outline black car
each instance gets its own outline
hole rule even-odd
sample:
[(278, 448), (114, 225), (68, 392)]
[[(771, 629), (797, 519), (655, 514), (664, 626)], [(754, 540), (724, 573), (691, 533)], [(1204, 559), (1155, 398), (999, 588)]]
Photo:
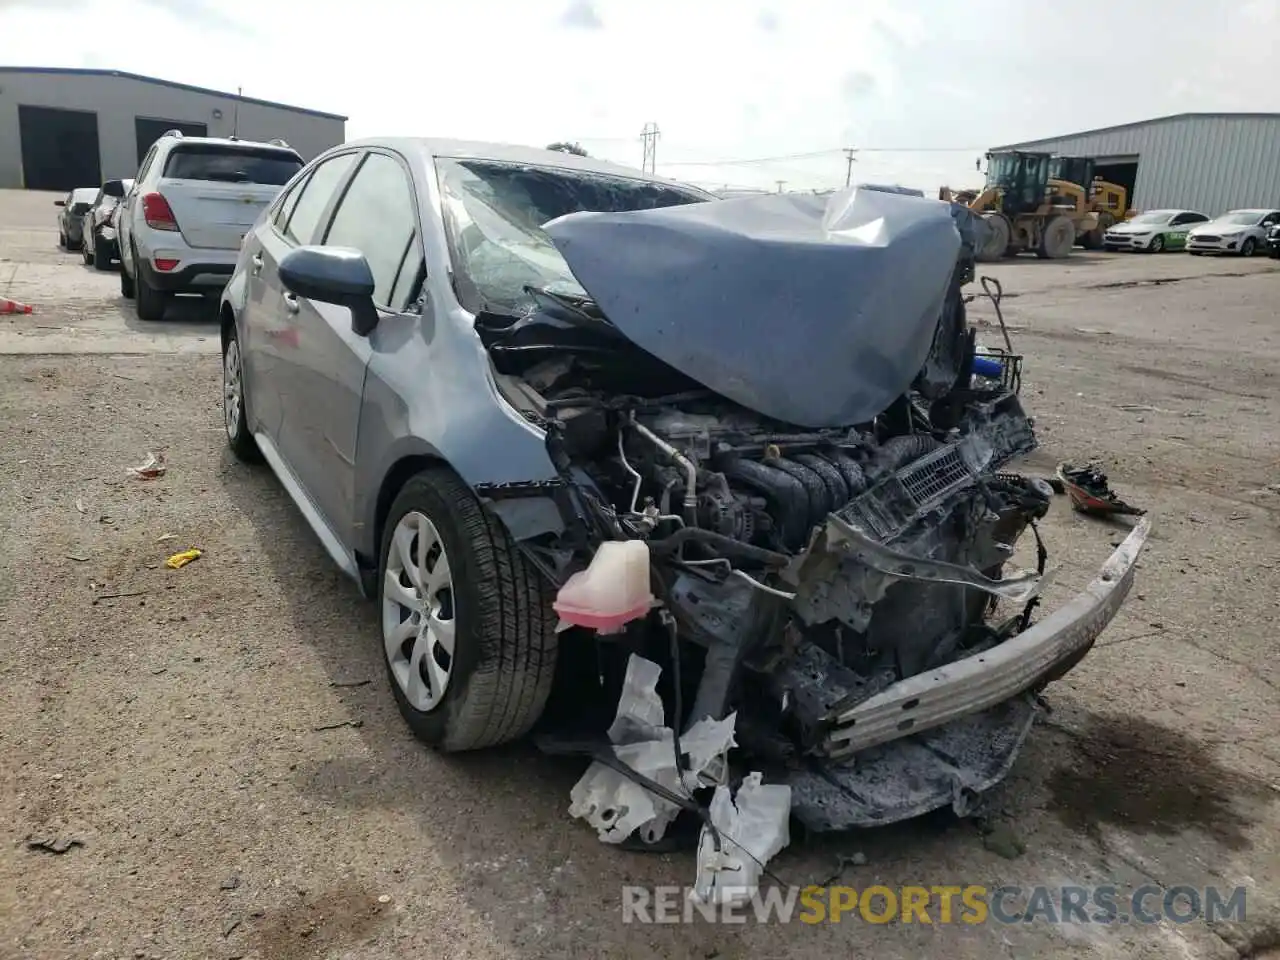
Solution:
[(84, 187), (74, 189), (63, 199), (54, 201), (55, 205), (62, 208), (58, 218), (59, 232), (59, 246), (68, 250), (79, 249), (82, 241), (82, 217), (93, 204), (98, 193), (98, 188)]
[(1275, 224), (1269, 230), (1266, 240), (1266, 248), (1270, 257), (1274, 259), (1280, 259), (1280, 224)]
[(114, 214), (122, 199), (132, 184), (133, 180), (108, 180), (102, 185), (92, 204), (83, 214), (81, 236), (81, 252), (86, 265), (92, 264), (99, 270), (106, 271), (110, 269), (114, 260), (119, 260), (119, 251), (114, 222)]

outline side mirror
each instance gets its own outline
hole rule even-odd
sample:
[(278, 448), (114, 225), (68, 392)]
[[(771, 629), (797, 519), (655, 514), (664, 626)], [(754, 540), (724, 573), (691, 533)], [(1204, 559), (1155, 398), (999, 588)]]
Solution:
[(102, 189), (104, 196), (120, 199), (124, 197), (125, 193), (124, 184), (123, 180), (111, 180), (104, 182)]
[(369, 265), (363, 254), (354, 249), (337, 247), (302, 246), (285, 255), (279, 266), (280, 280), (287, 289), (299, 296), (348, 308), (352, 316), (352, 329), (357, 335), (368, 336), (377, 325), (378, 313), (372, 299), (375, 284)]
[(65, 199), (54, 200), (54, 205), (60, 207), (65, 207), (66, 203)]

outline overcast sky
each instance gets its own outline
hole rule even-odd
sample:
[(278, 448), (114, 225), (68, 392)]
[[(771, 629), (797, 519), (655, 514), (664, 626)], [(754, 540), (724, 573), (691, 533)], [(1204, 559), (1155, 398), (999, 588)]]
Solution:
[[(854, 178), (931, 188), (974, 182), (974, 159), (988, 146), (1187, 111), (1280, 111), (1280, 0), (1076, 0), (1062, 5), (1012, 0), (481, 0), (0, 0), (0, 28), (6, 62), (18, 65), (112, 68), (346, 114), (348, 136), (420, 134), (544, 145), (553, 140), (578, 139), (591, 153), (639, 166), (641, 126), (659, 124), (658, 172), (710, 185), (821, 187), (844, 183), (844, 147), (861, 147)], [(765, 163), (721, 162), (782, 157)]]

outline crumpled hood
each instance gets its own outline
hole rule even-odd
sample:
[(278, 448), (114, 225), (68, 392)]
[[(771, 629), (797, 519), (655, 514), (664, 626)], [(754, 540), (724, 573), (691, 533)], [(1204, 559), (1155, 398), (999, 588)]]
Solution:
[(544, 226), (579, 282), (621, 334), (671, 366), (726, 397), (769, 417), (803, 427), (845, 426), (869, 421), (903, 393), (926, 361), (961, 243), (948, 203), (854, 188), (827, 197), (793, 194), (711, 202), (624, 213), (574, 213)]

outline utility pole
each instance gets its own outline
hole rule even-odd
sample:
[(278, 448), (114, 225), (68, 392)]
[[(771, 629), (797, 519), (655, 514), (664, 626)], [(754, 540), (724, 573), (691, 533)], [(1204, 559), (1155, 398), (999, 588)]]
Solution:
[(853, 148), (845, 148), (844, 152), (846, 156), (847, 165), (845, 186), (848, 187), (851, 185), (852, 171), (852, 167), (856, 159), (855, 154), (857, 149)]
[(780, 195), (783, 191), (783, 186), (788, 181), (782, 180), (778, 180), (774, 182), (777, 184), (777, 191)]
[(647, 122), (641, 132), (643, 147), (642, 171), (656, 176), (656, 145), (660, 132), (656, 122)]
[(237, 88), (237, 97), (233, 111), (233, 127), (231, 139), (235, 139), (238, 132), (238, 110), (243, 88), (239, 85)]

